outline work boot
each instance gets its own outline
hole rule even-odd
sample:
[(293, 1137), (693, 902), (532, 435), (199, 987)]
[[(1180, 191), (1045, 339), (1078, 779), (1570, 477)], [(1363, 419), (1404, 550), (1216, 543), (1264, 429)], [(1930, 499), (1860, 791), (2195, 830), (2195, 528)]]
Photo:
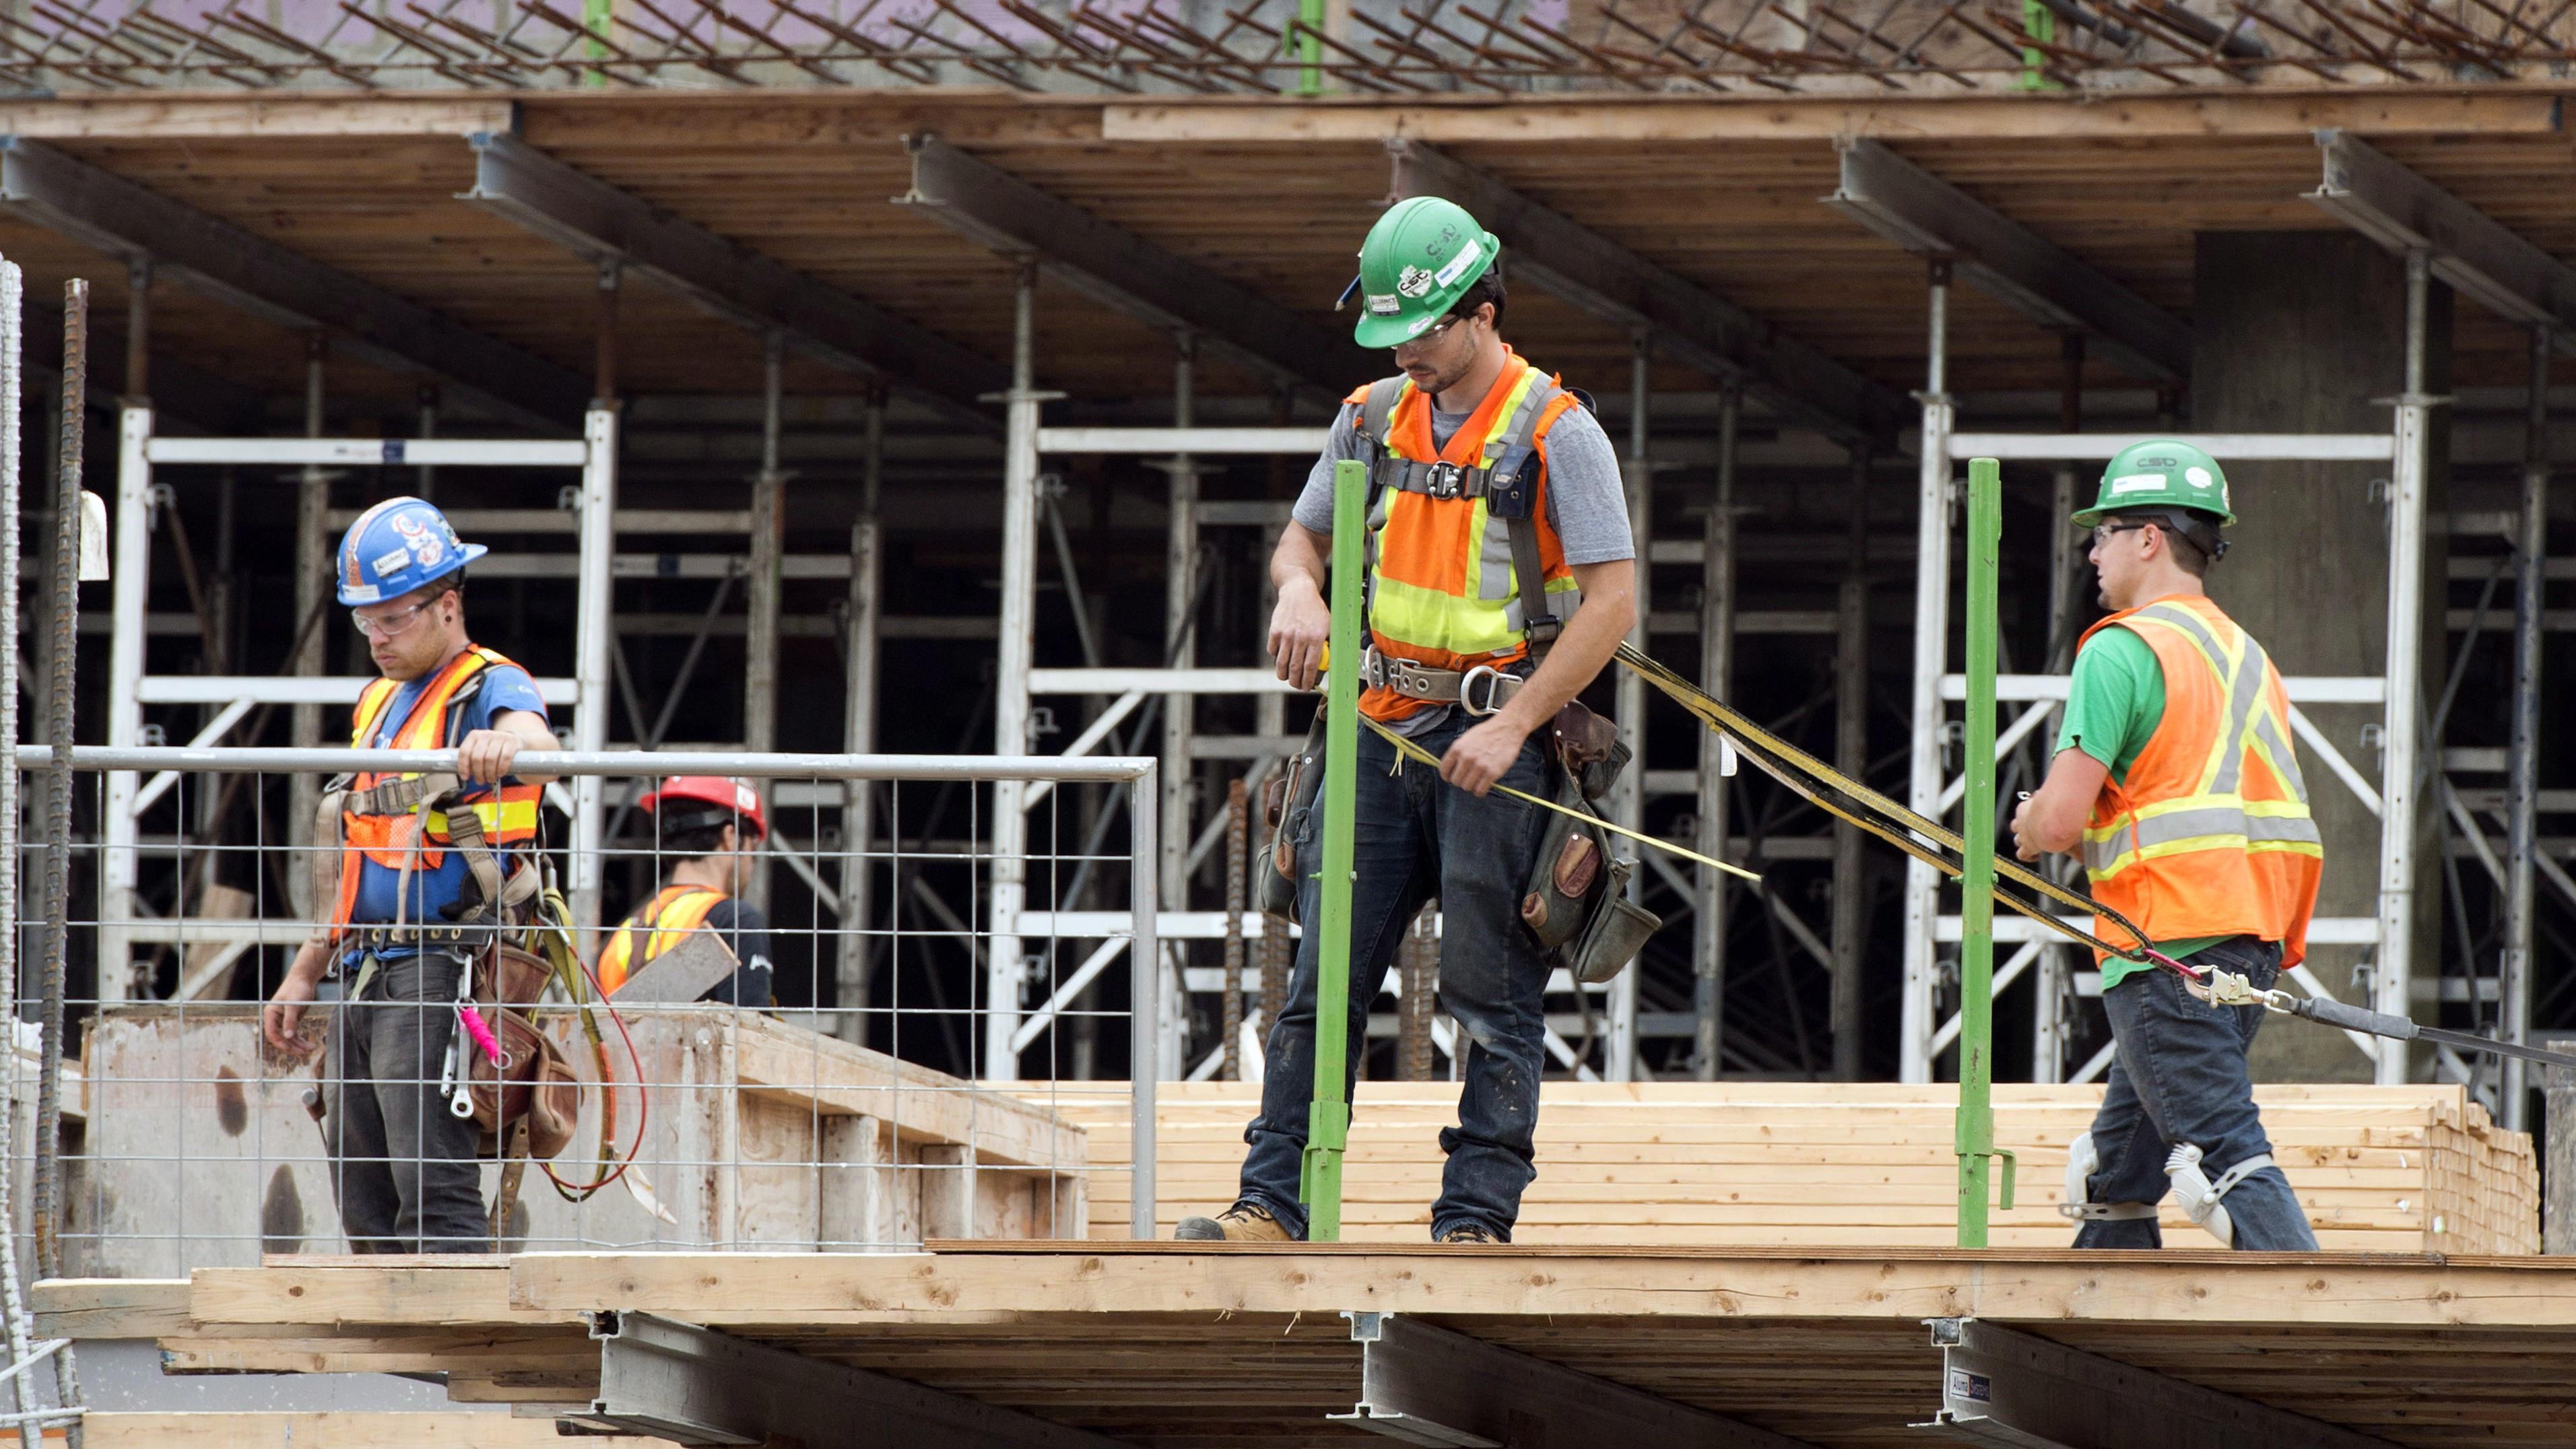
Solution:
[(1176, 1241), (1289, 1242), (1295, 1240), (1269, 1211), (1248, 1202), (1239, 1202), (1214, 1218), (1200, 1216), (1184, 1217), (1177, 1225), (1175, 1236)]
[(1470, 1222), (1461, 1222), (1437, 1234), (1435, 1241), (1441, 1244), (1486, 1245), (1497, 1245), (1500, 1240), (1482, 1225)]

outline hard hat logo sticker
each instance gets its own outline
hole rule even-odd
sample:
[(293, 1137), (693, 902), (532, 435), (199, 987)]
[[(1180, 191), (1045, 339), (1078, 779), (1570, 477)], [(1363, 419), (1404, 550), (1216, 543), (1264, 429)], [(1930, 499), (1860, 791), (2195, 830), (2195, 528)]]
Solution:
[[(397, 547), (377, 557), (372, 563), (372, 571), (380, 575), (398, 571), (404, 566), (408, 556), (406, 550)], [(354, 568), (352, 582), (356, 581)]]
[(1434, 274), (1430, 271), (1408, 264), (1399, 275), (1397, 290), (1403, 297), (1420, 298), (1427, 295), (1435, 284)]
[(2207, 489), (2212, 486), (2214, 480), (2209, 470), (2198, 466), (2192, 466), (2185, 470), (2184, 479), (2193, 487), (2199, 489)]
[(2111, 481), (2110, 492), (2115, 494), (2162, 489), (2166, 484), (2166, 476), (2161, 473), (2139, 473), (2119, 476)]

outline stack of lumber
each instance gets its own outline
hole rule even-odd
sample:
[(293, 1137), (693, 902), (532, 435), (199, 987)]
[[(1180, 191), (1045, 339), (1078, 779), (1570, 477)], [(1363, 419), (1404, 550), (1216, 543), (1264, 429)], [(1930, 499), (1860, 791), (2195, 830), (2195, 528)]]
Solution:
[[(1954, 1086), (1878, 1084), (1548, 1083), (1543, 1087), (1535, 1181), (1526, 1194), (1516, 1243), (1768, 1246), (1941, 1246), (1955, 1241)], [(2515, 1254), (2538, 1252), (2537, 1174), (2529, 1136), (2499, 1129), (2460, 1086), (2281, 1085), (2256, 1090), (2275, 1151), (2326, 1250)], [(1443, 1163), (1436, 1134), (1455, 1121), (1455, 1083), (1361, 1083), (1345, 1169), (1345, 1237), (1352, 1240), (1414, 1240), (1426, 1234)], [(1996, 1142), (2019, 1155), (2015, 1209), (1994, 1214), (1993, 1244), (2017, 1249), (2066, 1245), (2073, 1229), (2059, 1212), (2068, 1142), (2090, 1126), (2100, 1087), (2004, 1085), (1995, 1088)], [(1157, 1221), (1164, 1236), (1182, 1215), (1217, 1211), (1233, 1199), (1256, 1085), (1164, 1084), (1159, 1101)], [(1054, 1109), (1086, 1127), (1091, 1151), (1090, 1236), (1126, 1237), (1128, 1124), (1124, 1099), (1053, 1094)], [(2173, 1247), (2215, 1246), (2167, 1200), (2162, 1224)]]

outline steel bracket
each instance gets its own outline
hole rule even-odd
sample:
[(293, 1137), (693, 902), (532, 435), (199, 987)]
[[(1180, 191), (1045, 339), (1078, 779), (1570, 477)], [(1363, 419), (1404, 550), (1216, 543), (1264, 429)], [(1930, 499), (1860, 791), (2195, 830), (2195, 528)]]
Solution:
[(2218, 1444), (2261, 1444), (2267, 1449), (2393, 1449), (2389, 1442), (2059, 1344), (2050, 1339), (1970, 1318), (1928, 1319), (1934, 1345), (1943, 1349), (1942, 1406), (1934, 1420), (1912, 1426), (1960, 1442), (2024, 1449), (2195, 1449)]
[(676, 1320), (640, 1312), (610, 1311), (594, 1315), (591, 1335), (601, 1346), (599, 1391), (588, 1407), (560, 1417), (573, 1433), (604, 1430), (661, 1437), (685, 1445), (760, 1445), (780, 1436), (815, 1445), (850, 1442), (853, 1435), (915, 1449), (1122, 1449), (1119, 1441), (868, 1370), (837, 1365)]
[(1354, 1340), (1362, 1345), (1362, 1396), (1351, 1412), (1326, 1418), (1412, 1444), (1449, 1449), (1638, 1449), (1648, 1445), (1691, 1445), (1698, 1449), (1812, 1449), (1799, 1441), (1416, 1319), (1386, 1313), (1346, 1311)]

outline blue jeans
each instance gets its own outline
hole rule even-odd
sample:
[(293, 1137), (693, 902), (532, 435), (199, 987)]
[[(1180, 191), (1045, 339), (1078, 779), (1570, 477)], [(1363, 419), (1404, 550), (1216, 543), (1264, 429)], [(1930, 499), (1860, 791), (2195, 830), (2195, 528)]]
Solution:
[(343, 1002), (330, 1029), (330, 1064), (324, 1079), (324, 1131), (345, 1235), (353, 1253), (479, 1253), (491, 1250), (482, 1192), (478, 1128), (472, 1120), (455, 1118), (438, 1090), (449, 1044), (458, 1029), (454, 1003), (466, 962), (453, 952), (436, 949), (378, 960), (359, 998)]
[[(1535, 938), (1518, 915), (1544, 831), (1545, 811), (1497, 792), (1480, 797), (1445, 783), (1436, 770), (1415, 760), (1397, 771), (1394, 747), (1364, 728), (1359, 737), (1345, 1094), (1356, 1077), (1371, 1002), (1381, 989), (1403, 933), (1426, 900), (1439, 898), (1443, 914), (1438, 1003), (1458, 1023), (1466, 1056), (1459, 1125), (1439, 1135), (1446, 1160), (1442, 1192), (1433, 1209), (1433, 1234), (1471, 1223), (1508, 1242), (1523, 1191), (1534, 1176), (1533, 1139), (1544, 1060), (1543, 990), (1549, 970)], [(1297, 833), (1301, 920), (1310, 926), (1299, 941), (1284, 1010), (1269, 1030), (1261, 1111), (1248, 1127), (1239, 1199), (1268, 1211), (1294, 1236), (1303, 1237), (1307, 1219), (1298, 1191), (1313, 1088), (1319, 946), (1321, 798)], [(1545, 729), (1532, 735), (1501, 782), (1537, 796), (1546, 794)], [(1417, 740), (1436, 757), (1476, 721), (1460, 713)]]
[[(2090, 1202), (2157, 1204), (2171, 1187), (2163, 1168), (2171, 1147), (2187, 1142), (2201, 1147), (2203, 1170), (2213, 1182), (2237, 1163), (2272, 1151), (2252, 1098), (2246, 1054), (2267, 1013), (2260, 1007), (2218, 1007), (2192, 997), (2177, 973), (2161, 968), (2131, 976), (2103, 994), (2117, 1047), (2103, 1102), (2090, 1131), (2100, 1164), (2088, 1181)], [(2281, 1169), (2272, 1165), (2245, 1177), (2221, 1199), (2234, 1227), (2233, 1247), (2244, 1250), (2314, 1251), (2317, 1246), (2305, 1214)], [(2269, 990), (2280, 972), (2281, 945), (2239, 935), (2183, 959), (2243, 974), (2257, 990)], [(2159, 1248), (2163, 1241), (2155, 1218), (2086, 1221), (2076, 1237), (2076, 1248)]]

